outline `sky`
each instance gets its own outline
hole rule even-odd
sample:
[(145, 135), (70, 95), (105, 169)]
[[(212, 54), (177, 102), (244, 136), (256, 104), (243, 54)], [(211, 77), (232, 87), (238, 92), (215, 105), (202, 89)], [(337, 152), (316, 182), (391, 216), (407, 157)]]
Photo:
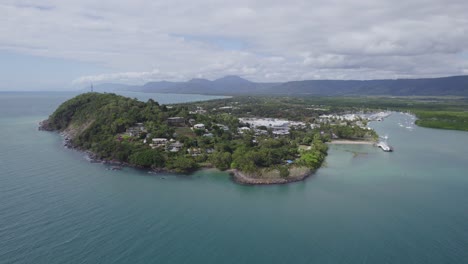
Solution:
[(193, 78), (215, 79), (228, 75), (237, 75), (253, 81), (272, 82), (313, 79), (381, 79), (435, 77), (468, 74), (468, 0), (325, 0), (257, 0), (253, 1), (185, 0), (0, 0), (0, 90), (69, 90), (106, 82), (137, 84), (160, 80), (183, 81)]

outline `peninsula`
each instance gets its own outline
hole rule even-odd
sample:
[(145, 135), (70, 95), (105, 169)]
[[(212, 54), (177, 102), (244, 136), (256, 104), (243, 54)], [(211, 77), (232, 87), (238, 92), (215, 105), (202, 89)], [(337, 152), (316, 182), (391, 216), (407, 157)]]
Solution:
[[(327, 154), (327, 141), (334, 139), (344, 139), (372, 141), (378, 137), (373, 130), (367, 127), (367, 119), (350, 113), (338, 114), (335, 110), (314, 108), (279, 105), (273, 106), (269, 100), (246, 98), (231, 99), (173, 105), (161, 105), (151, 99), (146, 102), (113, 94), (91, 92), (79, 95), (63, 103), (48, 119), (40, 123), (40, 130), (58, 131), (63, 133), (69, 146), (81, 150), (90, 152), (93, 159), (157, 171), (166, 171), (178, 173), (188, 173), (200, 168), (211, 167), (232, 172), (234, 181), (244, 184), (280, 184), (303, 180), (321, 166)], [(253, 105), (251, 100), (258, 100)], [(302, 114), (294, 114), (298, 110)]]

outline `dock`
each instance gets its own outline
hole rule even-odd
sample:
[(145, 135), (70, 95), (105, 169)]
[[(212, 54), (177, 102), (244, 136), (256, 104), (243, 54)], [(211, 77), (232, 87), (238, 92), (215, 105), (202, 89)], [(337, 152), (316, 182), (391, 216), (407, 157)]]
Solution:
[(392, 152), (393, 150), (394, 149), (385, 142), (379, 142), (377, 145), (377, 147), (381, 148), (384, 152)]

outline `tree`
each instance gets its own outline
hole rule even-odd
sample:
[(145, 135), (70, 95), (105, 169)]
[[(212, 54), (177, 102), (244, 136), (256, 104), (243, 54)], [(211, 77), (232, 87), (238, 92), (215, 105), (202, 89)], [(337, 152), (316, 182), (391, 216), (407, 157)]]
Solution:
[(217, 168), (221, 170), (225, 170), (229, 168), (231, 164), (232, 160), (232, 156), (231, 153), (227, 152), (217, 152), (219, 151), (212, 153), (211, 159), (210, 159), (212, 164)]
[(181, 155), (171, 160), (171, 161), (168, 165), (169, 168), (174, 170), (175, 172), (182, 173), (188, 172), (193, 170), (197, 168), (198, 164), (192, 159), (182, 155)]
[(130, 163), (135, 164), (135, 165), (147, 168), (152, 167), (161, 167), (164, 165), (165, 161), (164, 157), (160, 151), (158, 150), (154, 150), (148, 149), (139, 152), (133, 153), (129, 158)]
[(280, 174), (280, 177), (285, 178), (287, 178), (289, 175), (290, 174), (289, 169), (288, 167), (281, 165), (277, 167), (278, 170)]

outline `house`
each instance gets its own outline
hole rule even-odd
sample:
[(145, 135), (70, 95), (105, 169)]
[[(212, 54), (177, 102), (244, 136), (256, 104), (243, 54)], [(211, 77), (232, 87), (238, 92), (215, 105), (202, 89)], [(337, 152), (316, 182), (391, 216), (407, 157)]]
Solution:
[(228, 131), (229, 130), (228, 126), (221, 124), (218, 124), (214, 125), (221, 129), (225, 131)]
[(275, 130), (271, 133), (273, 133), (273, 135), (278, 136), (285, 136), (290, 134), (291, 133), (287, 130)]
[(206, 114), (207, 111), (205, 110), (201, 107), (196, 107), (198, 108), (194, 111), (190, 111), (189, 114)]
[(299, 128), (303, 129), (301, 128), (306, 128), (306, 123), (297, 121), (290, 121), (289, 123), (289, 127)]
[(215, 136), (211, 133), (207, 133), (202, 135), (205, 137), (211, 137)]
[(126, 134), (132, 137), (137, 137), (141, 136), (142, 133), (146, 131), (145, 127), (144, 127), (143, 123), (136, 123), (135, 125), (126, 129)]
[(250, 128), (248, 127), (240, 127), (238, 130), (239, 133), (242, 134), (246, 131), (250, 131)]
[(170, 152), (178, 152), (183, 148), (184, 144), (179, 142), (180, 141), (176, 141), (176, 142), (169, 144), (168, 148), (166, 149)]
[(182, 117), (171, 117), (167, 119), (168, 124), (174, 126), (184, 126), (185, 124), (185, 119)]
[(210, 154), (214, 153), (215, 150), (212, 148), (208, 148), (204, 151), (208, 154)]
[(168, 139), (166, 138), (153, 138), (152, 141), (154, 144), (166, 144), (168, 141)]
[(136, 137), (140, 135), (141, 132), (139, 128), (131, 127), (126, 129), (126, 134), (132, 137)]
[(201, 155), (202, 151), (200, 148), (189, 148), (188, 150), (187, 148), (187, 153), (191, 155), (192, 156), (197, 156)]
[(268, 131), (267, 130), (255, 129), (254, 128), (255, 135), (267, 135), (268, 133)]
[(196, 124), (192, 127), (195, 129), (205, 129), (205, 125), (203, 124)]
[(154, 148), (158, 148), (166, 146), (166, 143), (169, 141), (165, 138), (153, 138), (152, 140), (152, 144), (150, 144), (150, 148), (151, 146), (154, 150)]

